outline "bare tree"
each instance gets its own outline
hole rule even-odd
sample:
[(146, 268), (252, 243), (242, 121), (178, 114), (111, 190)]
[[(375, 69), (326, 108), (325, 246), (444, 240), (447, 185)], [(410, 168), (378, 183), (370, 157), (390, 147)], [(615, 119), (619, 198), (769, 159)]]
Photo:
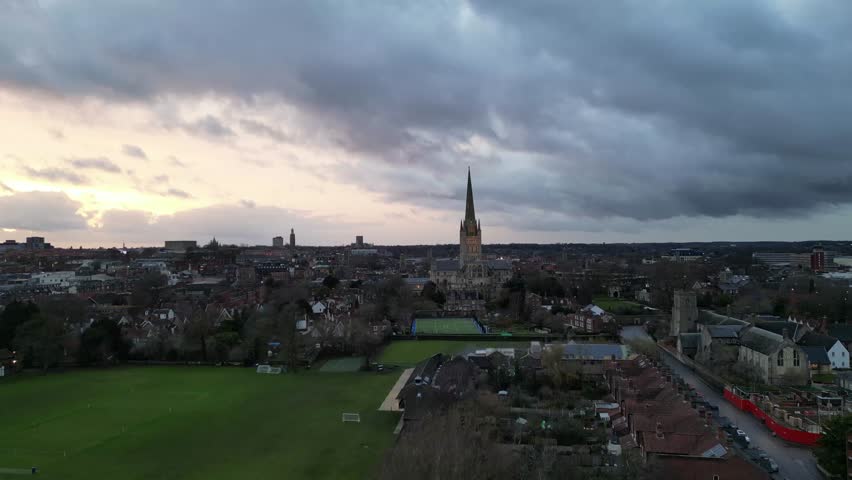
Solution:
[(468, 408), (457, 406), (444, 413), (436, 413), (406, 426), (398, 443), (386, 456), (380, 475), (381, 479), (397, 479), (404, 478), (409, 480), (468, 479), (495, 480), (513, 478), (511, 456), (505, 455), (489, 437), (489, 427), (477, 425), (475, 414)]
[(208, 348), (207, 350), (208, 341), (215, 332), (215, 312), (202, 310), (194, 311), (187, 324), (184, 333), (184, 340), (191, 343), (197, 341), (200, 349), (202, 361), (207, 361), (208, 357)]
[(575, 366), (568, 365), (563, 359), (564, 348), (562, 344), (554, 343), (544, 350), (542, 356), (542, 364), (550, 379), (552, 384), (556, 389), (569, 388), (570, 386), (577, 385), (580, 379), (579, 372)]

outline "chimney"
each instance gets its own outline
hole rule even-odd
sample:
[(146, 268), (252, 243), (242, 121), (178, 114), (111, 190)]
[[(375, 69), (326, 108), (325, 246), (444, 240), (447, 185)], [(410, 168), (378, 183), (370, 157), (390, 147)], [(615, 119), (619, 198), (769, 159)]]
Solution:
[(725, 431), (720, 425), (717, 430), (717, 438), (722, 441), (726, 444), (730, 443), (727, 436)]
[(782, 330), (782, 335), (785, 341), (786, 340), (790, 340), (789, 332), (788, 328), (784, 327)]

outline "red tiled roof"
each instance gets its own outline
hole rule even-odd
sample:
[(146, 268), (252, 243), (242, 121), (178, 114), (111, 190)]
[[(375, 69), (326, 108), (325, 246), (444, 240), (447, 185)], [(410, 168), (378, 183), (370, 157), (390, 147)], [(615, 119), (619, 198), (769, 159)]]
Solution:
[(719, 480), (769, 480), (769, 475), (762, 470), (737, 456), (731, 456), (720, 459), (712, 459), (688, 457), (673, 457), (659, 456), (658, 461), (662, 469), (661, 477), (670, 480), (702, 480), (711, 479), (718, 475)]
[(642, 447), (646, 453), (652, 453), (676, 455), (700, 456), (720, 444), (714, 433), (708, 433), (701, 435), (696, 435), (677, 433), (671, 433), (663, 434), (661, 439), (653, 432), (646, 431), (642, 433)]

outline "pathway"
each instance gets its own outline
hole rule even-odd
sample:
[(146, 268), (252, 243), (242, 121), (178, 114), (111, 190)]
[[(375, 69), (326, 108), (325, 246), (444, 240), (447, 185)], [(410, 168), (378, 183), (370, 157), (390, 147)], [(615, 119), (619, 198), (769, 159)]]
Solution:
[(398, 404), (397, 396), (406, 383), (414, 369), (415, 368), (409, 368), (404, 370), (378, 409), (380, 411), (390, 411), (397, 412), (401, 411)]

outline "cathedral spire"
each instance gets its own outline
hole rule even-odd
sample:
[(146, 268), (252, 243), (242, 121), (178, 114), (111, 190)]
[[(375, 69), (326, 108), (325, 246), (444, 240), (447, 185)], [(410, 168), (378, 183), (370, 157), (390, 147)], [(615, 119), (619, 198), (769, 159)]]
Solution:
[(471, 178), (470, 167), (468, 170), (467, 186), (466, 209), (465, 218), (465, 222), (471, 221), (475, 222), (475, 215), (473, 195)]

